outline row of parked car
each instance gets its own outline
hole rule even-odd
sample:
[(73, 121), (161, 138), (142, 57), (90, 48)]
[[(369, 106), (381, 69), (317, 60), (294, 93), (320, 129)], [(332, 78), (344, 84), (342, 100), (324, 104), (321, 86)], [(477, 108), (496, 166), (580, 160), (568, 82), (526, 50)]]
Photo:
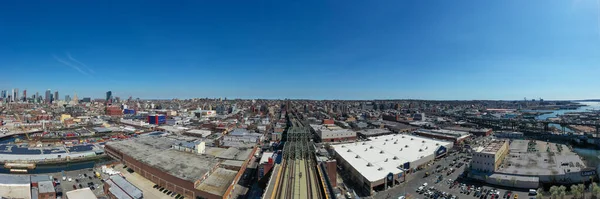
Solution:
[(153, 188), (157, 189), (165, 194), (169, 196), (174, 197), (177, 199), (182, 199), (185, 197), (179, 194), (169, 190), (165, 188), (158, 185), (154, 185)]
[(458, 199), (458, 196), (448, 193), (437, 190), (434, 186), (427, 188), (427, 183), (425, 183), (416, 191), (420, 194), (424, 194), (422, 195), (426, 198), (439, 199)]

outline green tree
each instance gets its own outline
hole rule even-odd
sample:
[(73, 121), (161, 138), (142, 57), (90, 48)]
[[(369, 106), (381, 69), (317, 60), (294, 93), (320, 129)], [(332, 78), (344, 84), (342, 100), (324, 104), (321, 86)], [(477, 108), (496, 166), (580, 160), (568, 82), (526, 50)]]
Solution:
[(592, 183), (591, 190), (592, 193), (595, 199), (599, 194), (600, 196), (600, 186), (596, 183)]
[(542, 188), (538, 188), (536, 197), (534, 198), (539, 199), (543, 199), (544, 191)]
[(557, 198), (559, 194), (559, 190), (558, 186), (551, 186), (549, 190), (551, 198), (555, 199)]
[(577, 186), (578, 190), (582, 193), (581, 194), (582, 199), (585, 194), (585, 185), (583, 184), (578, 184)]
[(561, 199), (565, 199), (564, 198), (566, 194), (566, 187), (562, 185), (558, 188), (559, 192), (558, 190), (559, 193), (558, 194)]
[(581, 193), (578, 188), (577, 185), (571, 185), (570, 190), (572, 191), (570, 191), (574, 198), (580, 197), (578, 196), (581, 195)]

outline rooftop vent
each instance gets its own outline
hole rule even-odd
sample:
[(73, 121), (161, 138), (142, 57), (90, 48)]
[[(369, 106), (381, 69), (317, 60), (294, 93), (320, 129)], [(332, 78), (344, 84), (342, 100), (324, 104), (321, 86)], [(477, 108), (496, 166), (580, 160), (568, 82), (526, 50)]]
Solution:
[(384, 153), (383, 149), (381, 152), (380, 150), (380, 154), (383, 154)]
[(398, 158), (399, 157), (395, 156), (394, 155), (393, 160), (397, 160)]
[(411, 140), (414, 140), (414, 138), (411, 138)]
[(381, 166), (379, 169), (378, 167), (378, 171), (384, 170), (383, 169)]
[(349, 150), (348, 148), (347, 152), (351, 152), (350, 148)]
[(367, 167), (369, 167), (373, 166), (370, 162), (369, 164), (368, 162)]
[(423, 140), (422, 143), (425, 143), (425, 140)]
[(397, 141), (395, 141), (394, 144), (397, 144)]
[(365, 148), (365, 152), (366, 151), (369, 149)]
[(341, 148), (345, 148), (345, 145), (342, 145)]
[(404, 146), (407, 148), (410, 146), (406, 145)]
[(385, 139), (385, 141), (388, 141), (388, 139)]
[(360, 156), (358, 155), (356, 155), (355, 158), (360, 158)]
[(386, 145), (386, 142), (384, 142), (383, 145)]
[(386, 158), (384, 162), (388, 162), (388, 158)]
[(371, 146), (368, 148), (372, 149), (375, 147)]
[(363, 141), (362, 145), (366, 145), (365, 141), (364, 143)]
[(402, 136), (402, 138), (405, 138), (405, 136)]
[(428, 147), (424, 148), (427, 149), (428, 149)]
[(437, 146), (440, 144), (438, 143), (434, 144)]
[(404, 148), (400, 148), (400, 151), (404, 150), (402, 149)]
[(419, 149), (419, 152), (422, 152), (423, 150), (424, 149)]

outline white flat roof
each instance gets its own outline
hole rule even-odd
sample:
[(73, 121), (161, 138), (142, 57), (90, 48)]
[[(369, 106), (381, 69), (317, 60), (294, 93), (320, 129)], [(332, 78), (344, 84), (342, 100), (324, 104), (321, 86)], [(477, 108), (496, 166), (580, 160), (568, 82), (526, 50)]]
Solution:
[[(334, 145), (332, 146), (336, 152), (370, 182), (374, 182), (383, 179), (388, 173), (398, 174), (403, 172), (400, 168), (407, 162), (414, 162), (426, 156), (432, 155), (440, 146), (450, 147), (453, 143), (421, 137), (398, 134), (380, 136), (371, 138), (371, 141), (364, 141), (346, 144)], [(370, 163), (371, 166), (366, 166)]]
[(95, 199), (97, 198), (94, 193), (89, 189), (91, 188), (84, 188), (82, 189), (77, 189), (72, 191), (66, 192), (66, 195), (68, 199)]

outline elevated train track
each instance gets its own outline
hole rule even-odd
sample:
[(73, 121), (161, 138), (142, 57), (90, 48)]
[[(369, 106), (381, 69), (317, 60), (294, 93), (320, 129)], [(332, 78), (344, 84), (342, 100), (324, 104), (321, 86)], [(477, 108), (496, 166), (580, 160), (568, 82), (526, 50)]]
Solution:
[(284, 199), (321, 199), (325, 198), (320, 190), (322, 189), (320, 179), (317, 171), (313, 145), (311, 139), (312, 137), (309, 129), (292, 114), (288, 114), (290, 127), (287, 132), (285, 145), (283, 151), (283, 158), (281, 170), (275, 178), (275, 187), (270, 198), (275, 199), (283, 198)]

